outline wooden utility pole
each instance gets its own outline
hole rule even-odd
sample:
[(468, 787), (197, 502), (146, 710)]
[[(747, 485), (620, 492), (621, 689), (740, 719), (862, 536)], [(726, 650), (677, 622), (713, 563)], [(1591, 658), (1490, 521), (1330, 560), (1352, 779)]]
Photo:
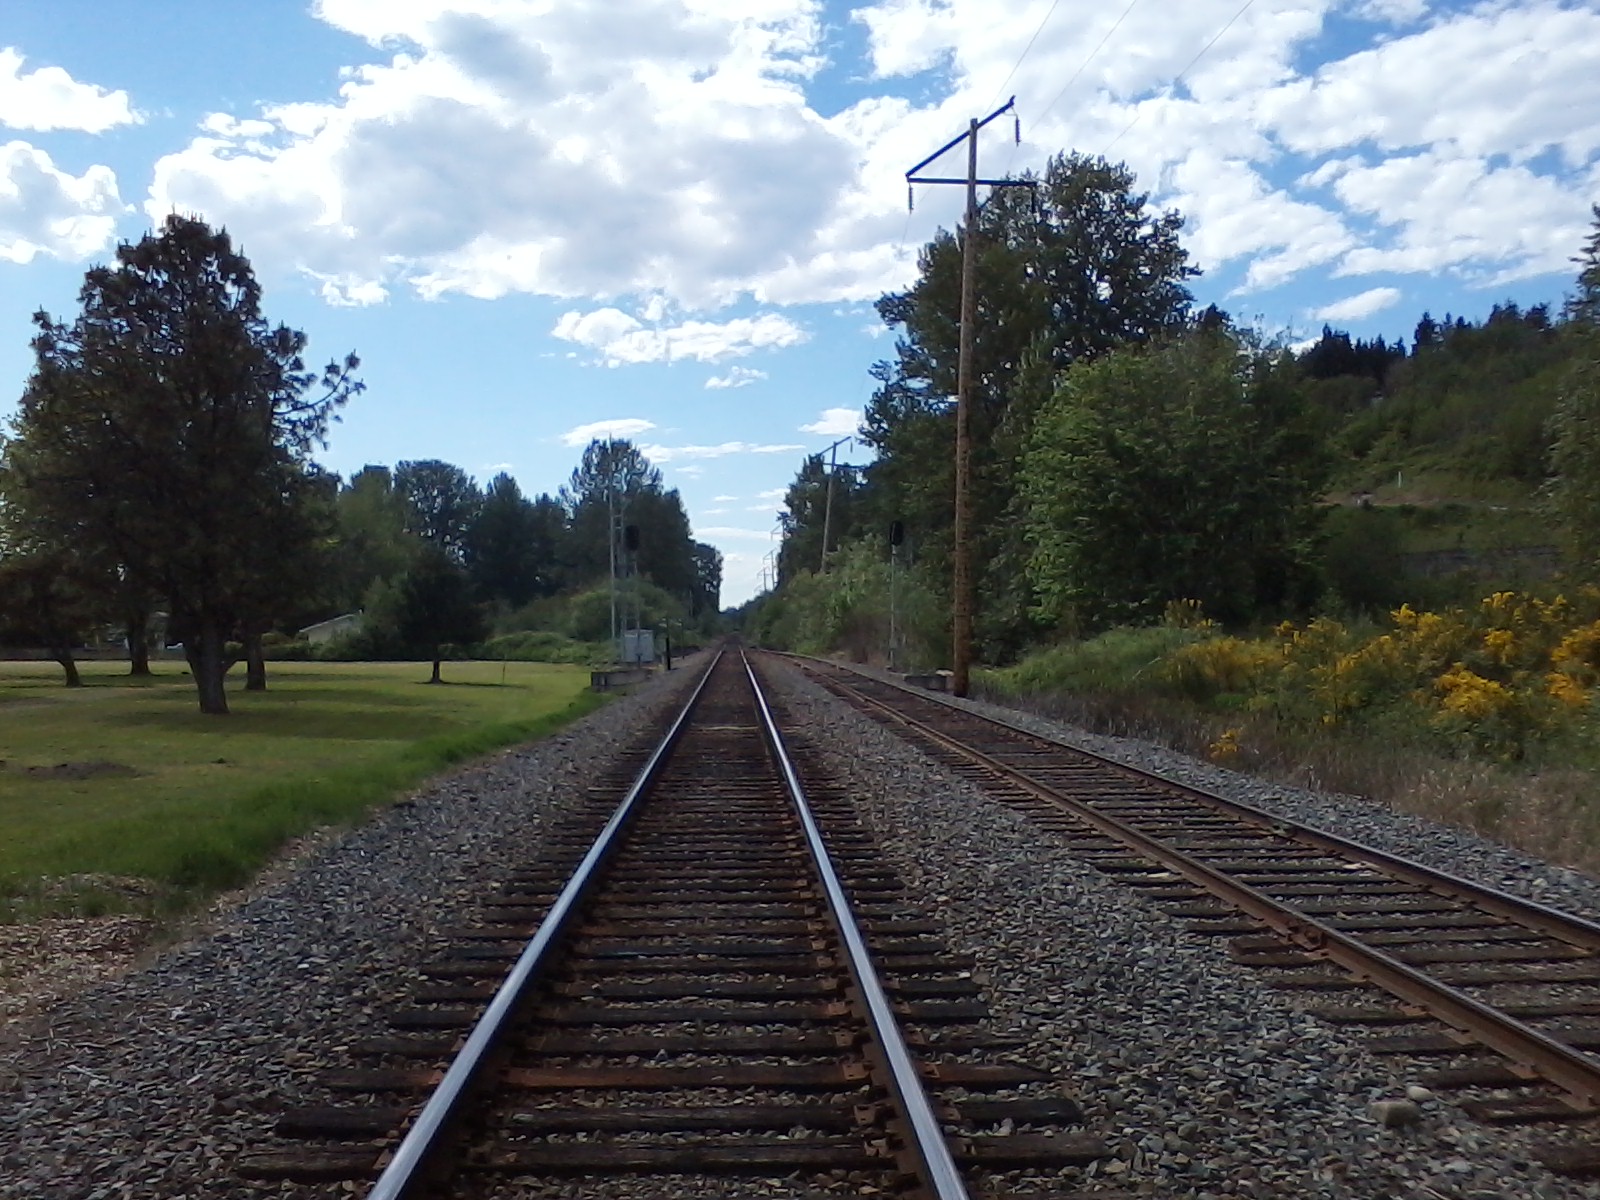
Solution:
[[(962, 235), (962, 262), (957, 379), (953, 569), (952, 694), (963, 697), (968, 694), (972, 645), (973, 595), (971, 563), (970, 430), (972, 351), (976, 304), (975, 281), (978, 204), (977, 186), (1033, 186), (1031, 181), (977, 178), (977, 134), (983, 127), (1014, 107), (1014, 97), (983, 119), (971, 119), (968, 130), (905, 172), (909, 188), (916, 183), (964, 185), (968, 191)], [(917, 176), (917, 172), (965, 140), (968, 144), (968, 164), (965, 178)]]
[(820, 468), (823, 453), (831, 455), (827, 478), (824, 522), (819, 569), (820, 574), (827, 571), (827, 560), (831, 529), (831, 513), (834, 490), (834, 475), (837, 470), (837, 450), (839, 446), (854, 441), (850, 436), (836, 441), (817, 456)]

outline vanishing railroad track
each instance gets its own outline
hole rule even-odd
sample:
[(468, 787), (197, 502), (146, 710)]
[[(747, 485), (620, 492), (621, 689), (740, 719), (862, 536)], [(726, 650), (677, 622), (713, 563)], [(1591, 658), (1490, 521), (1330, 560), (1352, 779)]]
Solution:
[(346, 1049), (365, 1065), (321, 1075), (328, 1103), (284, 1113), (276, 1132), (296, 1145), (249, 1156), (239, 1168), (248, 1178), (305, 1182), (371, 1180), (371, 1198), (547, 1195), (576, 1184), (604, 1195), (683, 1195), (682, 1177), (740, 1175), (739, 1194), (866, 1194), (946, 1199), (1016, 1193), (1018, 1181), (1060, 1183), (1059, 1170), (1103, 1154), (1099, 1140), (1069, 1129), (1082, 1113), (1047, 1075), (1007, 1059), (1014, 1044), (987, 1032), (971, 961), (944, 946), (935, 923), (907, 904), (842, 792), (814, 784), (807, 798), (752, 671), (737, 652), (716, 658), (657, 747), (623, 761), (638, 773), (629, 786), (599, 780), (551, 842), (552, 860), (513, 872), (483, 904), (484, 924), (457, 932), (383, 1035)]
[(796, 659), (806, 672), (857, 709), (918, 744), (934, 758), (1061, 837), (1074, 853), (1185, 919), (1191, 932), (1227, 937), (1234, 961), (1264, 970), (1271, 985), (1346, 999), (1311, 1009), (1329, 1022), (1376, 1030), (1368, 1049), (1440, 1063), (1417, 1082), (1447, 1093), (1472, 1116), (1489, 1124), (1562, 1123), (1565, 1135), (1544, 1145), (1540, 1157), (1551, 1170), (1575, 1176), (1600, 1176), (1600, 1044), (1600, 925), (1047, 739), (933, 696), (834, 664)]

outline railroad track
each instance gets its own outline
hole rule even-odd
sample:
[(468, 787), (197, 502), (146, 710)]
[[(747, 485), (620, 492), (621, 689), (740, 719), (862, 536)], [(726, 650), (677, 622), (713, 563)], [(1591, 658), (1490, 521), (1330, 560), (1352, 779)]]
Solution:
[(1064, 839), (1074, 853), (1163, 905), (1193, 933), (1227, 937), (1234, 961), (1263, 970), (1272, 986), (1328, 997), (1310, 1010), (1331, 1023), (1367, 1029), (1369, 1050), (1439, 1063), (1417, 1079), (1421, 1086), (1449, 1094), (1470, 1116), (1489, 1124), (1546, 1124), (1563, 1132), (1542, 1146), (1539, 1158), (1554, 1172), (1600, 1178), (1600, 1059), (1590, 1052), (1600, 1050), (1600, 925), (1059, 743), (928, 694), (832, 663), (793, 658), (808, 674), (860, 711), (910, 739), (937, 760)]
[[(1048, 1195), (1065, 1196), (1064, 1177), (1105, 1153), (1100, 1140), (1075, 1130), (1082, 1112), (1050, 1076), (1012, 1060), (1014, 1044), (989, 1032), (971, 961), (948, 950), (934, 921), (908, 904), (844, 796), (809, 768), (807, 797), (751, 670), (736, 652), (717, 657), (672, 725), (624, 789), (615, 778), (592, 786), (554, 842), (552, 861), (511, 874), (484, 904), (484, 924), (458, 932), (381, 1035), (347, 1049), (364, 1064), (320, 1075), (329, 1102), (284, 1112), (276, 1133), (296, 1144), (252, 1153), (238, 1167), (246, 1178), (319, 1184), (369, 1181), (373, 1200), (434, 1196), (850, 1194), (939, 1199), (1014, 1194), (1043, 1179)], [(707, 1188), (709, 1176), (740, 1178)]]

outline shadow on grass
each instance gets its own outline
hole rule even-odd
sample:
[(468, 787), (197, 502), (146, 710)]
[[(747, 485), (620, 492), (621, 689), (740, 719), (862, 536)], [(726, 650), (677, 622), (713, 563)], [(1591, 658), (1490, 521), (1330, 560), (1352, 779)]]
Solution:
[(320, 740), (368, 740), (413, 741), (434, 736), (456, 722), (437, 714), (397, 712), (390, 708), (344, 711), (312, 702), (303, 702), (291, 708), (234, 708), (227, 717), (210, 716), (189, 710), (131, 712), (120, 716), (119, 723), (125, 726), (140, 726), (184, 734), (219, 735), (249, 735)]

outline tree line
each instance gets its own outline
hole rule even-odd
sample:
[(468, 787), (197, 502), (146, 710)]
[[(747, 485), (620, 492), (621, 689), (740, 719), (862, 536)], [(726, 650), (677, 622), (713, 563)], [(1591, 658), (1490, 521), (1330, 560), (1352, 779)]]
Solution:
[[(1453, 469), (1518, 480), (1554, 505), (1569, 544), (1569, 563), (1599, 562), (1600, 501), (1577, 505), (1587, 477), (1600, 498), (1600, 412), (1594, 415), (1596, 298), (1600, 293), (1600, 223), (1578, 257), (1578, 290), (1559, 311), (1497, 304), (1485, 321), (1422, 314), (1409, 351), (1403, 338), (1355, 339), (1330, 327), (1298, 350), (1242, 327), (1217, 307), (1197, 308), (1188, 284), (1198, 274), (1180, 241), (1182, 214), (1152, 210), (1126, 166), (1072, 153), (1054, 157), (1029, 189), (997, 189), (980, 210), (975, 237), (978, 309), (972, 354), (974, 560), (979, 655), (1003, 663), (1042, 641), (1155, 618), (1174, 600), (1197, 601), (1206, 613), (1232, 625), (1301, 614), (1329, 602), (1329, 498), (1416, 456), (1447, 455)], [(790, 627), (801, 595), (834, 613), (815, 627), (860, 628), (846, 600), (883, 608), (869, 588), (794, 586), (863, 543), (887, 561), (890, 530), (902, 533), (902, 582), (941, 626), (923, 637), (930, 646), (947, 638), (953, 495), (953, 434), (962, 235), (941, 231), (920, 253), (916, 282), (877, 301), (878, 313), (896, 334), (894, 355), (870, 368), (876, 385), (860, 433), (876, 455), (869, 467), (828, 477), (819, 460), (803, 463), (786, 497), (777, 591), (748, 615), (759, 634)], [(822, 546), (824, 511), (831, 508), (830, 545)]]
[(354, 352), (317, 370), (306, 366), (306, 334), (266, 320), (254, 271), (226, 232), (175, 214), (136, 243), (119, 245), (114, 263), (87, 271), (73, 320), (35, 313), (34, 365), (9, 428), (0, 434), (0, 642), (46, 646), (76, 685), (73, 649), (107, 626), (125, 632), (133, 674), (147, 674), (152, 623), (161, 614), (166, 639), (183, 644), (203, 713), (227, 713), (224, 677), (241, 655), (247, 662), (247, 688), (265, 688), (265, 638), (366, 606), (369, 649), (439, 662), (443, 644), (476, 642), (491, 623), (535, 601), (592, 585), (609, 570), (607, 510), (623, 513), (637, 543), (637, 577), (659, 590), (686, 621), (714, 619), (721, 579), (721, 555), (693, 539), (681, 499), (627, 442), (593, 442), (565, 488), (529, 499), (506, 473), (482, 489), (461, 468), (433, 459), (367, 467), (344, 482), (314, 461), (341, 407), (364, 390)]

